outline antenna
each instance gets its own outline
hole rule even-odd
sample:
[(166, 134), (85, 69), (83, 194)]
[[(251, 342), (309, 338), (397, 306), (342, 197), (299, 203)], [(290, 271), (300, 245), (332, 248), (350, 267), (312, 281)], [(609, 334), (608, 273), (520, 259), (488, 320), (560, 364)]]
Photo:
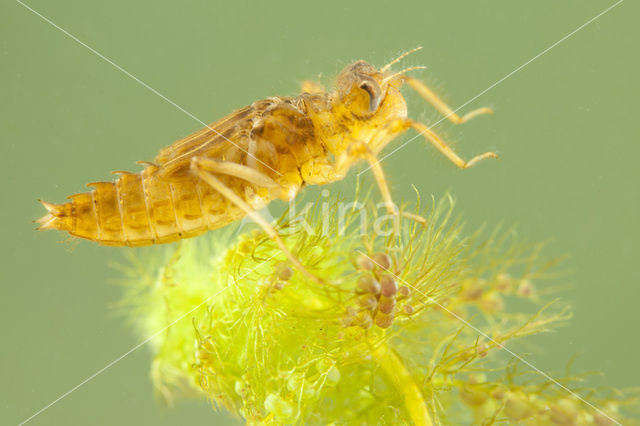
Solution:
[(413, 67), (409, 67), (402, 70), (386, 77), (383, 80), (383, 82), (386, 82), (395, 78), (398, 76), (403, 74), (409, 71), (420, 69), (425, 69), (428, 67), (422, 66), (415, 66)]
[(383, 73), (387, 71), (393, 65), (401, 60), (405, 57), (417, 51), (422, 49), (422, 46), (419, 46), (415, 48), (410, 50), (403, 53), (398, 57), (382, 67), (380, 70)]

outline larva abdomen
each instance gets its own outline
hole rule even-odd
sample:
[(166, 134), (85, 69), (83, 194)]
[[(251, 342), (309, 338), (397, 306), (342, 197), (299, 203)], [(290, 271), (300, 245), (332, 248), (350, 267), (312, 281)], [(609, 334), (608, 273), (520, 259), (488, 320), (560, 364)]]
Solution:
[(39, 230), (54, 229), (66, 231), (74, 236), (95, 241), (104, 245), (121, 246), (140, 246), (171, 242), (184, 238), (195, 236), (208, 230), (207, 211), (199, 197), (197, 184), (191, 177), (174, 182), (159, 178), (154, 174), (157, 170), (153, 165), (138, 174), (128, 173), (122, 174), (115, 182), (96, 182), (89, 185), (95, 188), (90, 192), (75, 194), (69, 197), (70, 202), (63, 204), (42, 203), (49, 213), (37, 221), (40, 225)]
[[(97, 225), (98, 235), (96, 236), (97, 240), (106, 245), (119, 245), (127, 240), (124, 235), (119, 203), (115, 183), (113, 182), (96, 182), (88, 185), (95, 187), (91, 193), (93, 197), (95, 210), (98, 224)], [(76, 227), (78, 222), (84, 218), (76, 214)]]
[(151, 228), (150, 221), (144, 194), (141, 174), (137, 173), (135, 174), (123, 174), (117, 181), (117, 190), (123, 218), (123, 228), (126, 235), (126, 240), (130, 243), (127, 245), (146, 245), (153, 244), (155, 236)]

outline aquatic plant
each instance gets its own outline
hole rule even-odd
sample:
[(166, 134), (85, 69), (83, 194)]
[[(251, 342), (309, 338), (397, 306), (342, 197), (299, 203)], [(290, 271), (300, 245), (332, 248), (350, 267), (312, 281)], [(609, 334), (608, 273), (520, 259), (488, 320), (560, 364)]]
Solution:
[[(622, 393), (584, 389), (580, 376), (540, 376), (506, 343), (552, 329), (570, 318), (569, 307), (558, 301), (548, 302), (541, 283), (554, 274), (556, 260), (543, 258), (542, 245), (520, 243), (510, 231), (464, 233), (461, 221), (453, 216), (453, 201), (448, 197), (426, 210), (427, 225), (405, 218), (398, 223), (385, 216), (377, 216), (375, 207), (342, 209), (344, 220), (328, 220), (344, 204), (330, 202), (280, 224), (281, 235), (294, 254), (328, 284), (318, 285), (290, 267), (279, 248), (261, 232), (254, 230), (237, 235), (230, 231), (208, 234), (161, 251), (157, 248), (134, 256), (129, 271), (126, 301), (133, 320), (144, 337), (152, 335), (154, 357), (151, 374), (158, 394), (168, 401), (185, 396), (208, 397), (216, 408), (223, 408), (253, 424), (417, 424), (467, 423), (488, 424), (510, 421), (522, 424), (613, 424), (624, 419), (620, 408), (636, 401)], [(364, 211), (371, 217), (363, 224)]]

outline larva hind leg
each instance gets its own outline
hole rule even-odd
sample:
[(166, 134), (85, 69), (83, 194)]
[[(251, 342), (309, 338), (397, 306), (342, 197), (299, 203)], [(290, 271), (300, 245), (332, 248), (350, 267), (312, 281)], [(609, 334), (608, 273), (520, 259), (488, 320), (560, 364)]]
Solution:
[(409, 76), (403, 76), (403, 80), (448, 120), (456, 124), (461, 124), (479, 115), (486, 114), (492, 114), (493, 110), (487, 107), (483, 107), (472, 111), (462, 116), (462, 117), (455, 113), (455, 111), (437, 96), (434, 91), (427, 86), (427, 85), (419, 80)]
[(197, 161), (201, 169), (220, 174), (236, 177), (246, 181), (260, 188), (273, 193), (279, 198), (286, 200), (290, 200), (289, 190), (276, 182), (269, 176), (252, 167), (228, 161), (220, 161), (212, 159), (202, 158), (198, 158)]
[[(224, 163), (213, 164), (208, 160), (201, 159), (194, 157), (191, 163), (191, 167), (197, 176), (228, 200), (242, 210), (257, 224), (262, 228), (271, 239), (275, 242), (296, 268), (312, 281), (318, 284), (324, 284), (323, 280), (309, 272), (301, 262), (288, 248), (273, 226), (269, 223), (245, 201), (232, 190), (216, 177), (214, 173), (220, 173), (219, 165)], [(257, 176), (251, 175), (252, 178)]]

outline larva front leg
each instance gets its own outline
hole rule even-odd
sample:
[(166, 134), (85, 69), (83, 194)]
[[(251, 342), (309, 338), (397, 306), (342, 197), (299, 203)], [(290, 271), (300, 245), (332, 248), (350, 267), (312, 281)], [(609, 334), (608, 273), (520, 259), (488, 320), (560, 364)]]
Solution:
[(447, 119), (453, 123), (457, 124), (461, 124), (479, 115), (486, 114), (492, 114), (493, 110), (487, 107), (483, 107), (472, 111), (460, 117), (453, 109), (443, 101), (424, 83), (419, 80), (409, 76), (402, 76), (403, 80)]
[(497, 154), (493, 152), (488, 152), (478, 155), (467, 161), (463, 160), (449, 145), (426, 125), (411, 119), (397, 119), (386, 123), (372, 139), (370, 145), (372, 152), (380, 152), (385, 146), (402, 133), (411, 127), (415, 130), (442, 153), (446, 157), (459, 168), (469, 168), (481, 160), (489, 158), (498, 158)]
[(407, 120), (408, 125), (418, 131), (420, 135), (421, 135), (435, 147), (452, 162), (458, 167), (465, 169), (472, 166), (483, 159), (492, 158), (498, 158), (497, 154), (493, 152), (488, 152), (478, 155), (467, 161), (458, 156), (453, 149), (434, 132), (430, 128), (423, 124), (412, 120)]

